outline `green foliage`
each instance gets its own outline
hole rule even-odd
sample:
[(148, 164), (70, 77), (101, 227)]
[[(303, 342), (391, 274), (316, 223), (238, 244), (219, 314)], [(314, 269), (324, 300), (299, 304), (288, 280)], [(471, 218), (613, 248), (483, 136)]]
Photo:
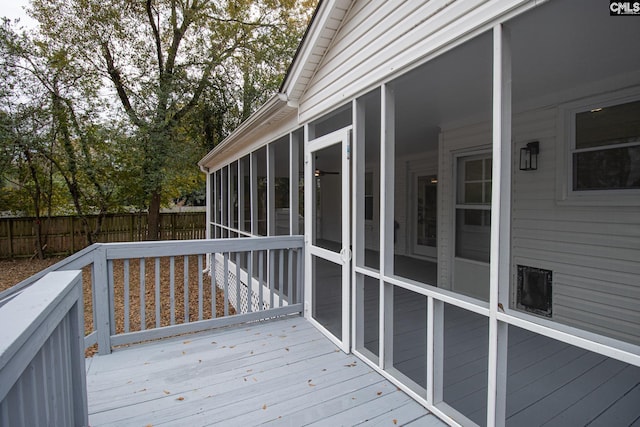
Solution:
[(203, 193), (204, 178), (195, 163), (277, 90), (315, 4), (314, 0), (32, 0), (30, 13), (39, 23), (39, 29), (31, 33), (17, 32), (6, 22), (0, 31), (0, 111), (11, 125), (0, 130), (0, 166), (0, 211), (17, 192), (31, 195), (13, 200), (43, 199), (32, 204), (35, 210), (48, 206), (57, 211), (71, 208), (78, 213), (103, 212), (129, 207), (154, 210), (186, 195)]

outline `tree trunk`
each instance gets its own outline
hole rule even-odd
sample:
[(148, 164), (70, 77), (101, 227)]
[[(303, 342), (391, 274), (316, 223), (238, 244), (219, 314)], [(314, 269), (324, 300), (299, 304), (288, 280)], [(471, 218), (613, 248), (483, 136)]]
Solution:
[(23, 152), (28, 164), (32, 179), (34, 183), (34, 192), (32, 195), (34, 204), (34, 208), (36, 220), (35, 219), (36, 249), (36, 253), (39, 259), (44, 259), (42, 232), (40, 205), (41, 193), (41, 189), (40, 182), (38, 178), (37, 171), (32, 159), (31, 153), (28, 148), (24, 147)]
[(151, 196), (151, 200), (148, 213), (148, 229), (147, 240), (160, 240), (160, 193), (161, 193), (159, 189), (156, 189)]

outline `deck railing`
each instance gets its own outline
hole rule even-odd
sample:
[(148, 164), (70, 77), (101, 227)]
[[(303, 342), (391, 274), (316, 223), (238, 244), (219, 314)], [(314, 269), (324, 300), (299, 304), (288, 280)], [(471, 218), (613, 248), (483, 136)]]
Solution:
[(39, 273), (0, 294), (0, 310), (46, 274), (53, 271), (83, 270), (85, 293), (85, 311), (89, 313), (85, 339), (85, 348), (98, 344), (98, 353), (105, 354), (111, 352), (112, 347), (223, 326), (302, 312), (303, 240), (302, 236), (279, 236), (226, 239), (95, 244)]
[(82, 280), (79, 271), (49, 273), (0, 308), (0, 398), (0, 426), (33, 426), (48, 425), (83, 426), (88, 425), (87, 403), (84, 358), (83, 307)]
[[(303, 239), (300, 235), (235, 239), (96, 244), (50, 267), (0, 294), (0, 425), (88, 425), (84, 351), (96, 343), (100, 354), (107, 354), (116, 346), (302, 312)], [(87, 312), (90, 325), (86, 329), (84, 323)]]

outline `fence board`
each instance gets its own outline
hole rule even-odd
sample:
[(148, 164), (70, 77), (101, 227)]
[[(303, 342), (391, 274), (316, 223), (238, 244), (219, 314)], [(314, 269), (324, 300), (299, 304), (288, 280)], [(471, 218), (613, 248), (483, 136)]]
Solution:
[[(59, 216), (55, 217), (41, 218), (40, 223), (34, 217), (6, 218), (0, 218), (0, 258), (7, 258), (30, 257), (37, 253), (36, 247), (36, 230), (39, 224), (42, 231), (44, 251), (47, 255), (68, 255), (83, 249), (88, 246), (83, 224), (80, 218), (72, 216)], [(109, 214), (104, 217), (100, 234), (95, 238), (96, 242), (103, 243), (141, 241), (146, 240), (147, 226), (147, 218), (146, 214), (126, 213), (120, 214)], [(181, 240), (202, 239), (206, 238), (206, 212), (175, 212), (173, 213), (161, 213), (160, 222), (160, 240)], [(94, 230), (99, 216), (88, 216), (87, 220), (90, 230)]]

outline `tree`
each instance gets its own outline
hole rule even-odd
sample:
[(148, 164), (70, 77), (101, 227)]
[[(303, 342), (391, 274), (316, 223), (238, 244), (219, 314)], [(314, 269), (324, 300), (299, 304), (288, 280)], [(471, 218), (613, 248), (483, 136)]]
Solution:
[[(104, 215), (118, 202), (114, 197), (117, 180), (120, 148), (115, 142), (121, 143), (121, 133), (111, 124), (102, 123), (99, 115), (102, 105), (95, 76), (88, 74), (67, 55), (67, 47), (59, 43), (45, 43), (35, 34), (17, 33), (8, 21), (0, 30), (0, 56), (3, 78), (0, 87), (0, 104), (3, 110), (2, 131), (3, 162), (7, 165), (2, 174), (2, 181), (12, 184), (12, 196), (26, 191), (31, 197), (32, 203), (21, 203), (22, 210), (31, 205), (30, 213), (35, 214), (39, 236), (41, 208), (46, 201), (47, 215), (51, 215), (53, 210), (54, 188), (59, 195), (61, 186), (66, 187), (69, 202), (82, 222), (88, 245), (93, 243), (100, 230)], [(65, 211), (66, 201), (56, 200), (55, 213)], [(86, 215), (98, 213), (96, 224), (92, 229)], [(39, 237), (37, 247), (40, 255), (45, 242)]]
[(41, 31), (48, 43), (63, 45), (69, 58), (75, 58), (92, 72), (99, 72), (108, 81), (135, 133), (136, 149), (140, 156), (142, 189), (149, 218), (148, 239), (157, 239), (159, 235), (159, 213), (161, 204), (167, 199), (168, 178), (174, 175), (168, 170), (175, 166), (177, 158), (193, 164), (209, 148), (275, 90), (300, 38), (313, 2), (308, 0), (148, 0), (142, 1), (120, 0), (33, 0), (32, 16), (40, 23)]

